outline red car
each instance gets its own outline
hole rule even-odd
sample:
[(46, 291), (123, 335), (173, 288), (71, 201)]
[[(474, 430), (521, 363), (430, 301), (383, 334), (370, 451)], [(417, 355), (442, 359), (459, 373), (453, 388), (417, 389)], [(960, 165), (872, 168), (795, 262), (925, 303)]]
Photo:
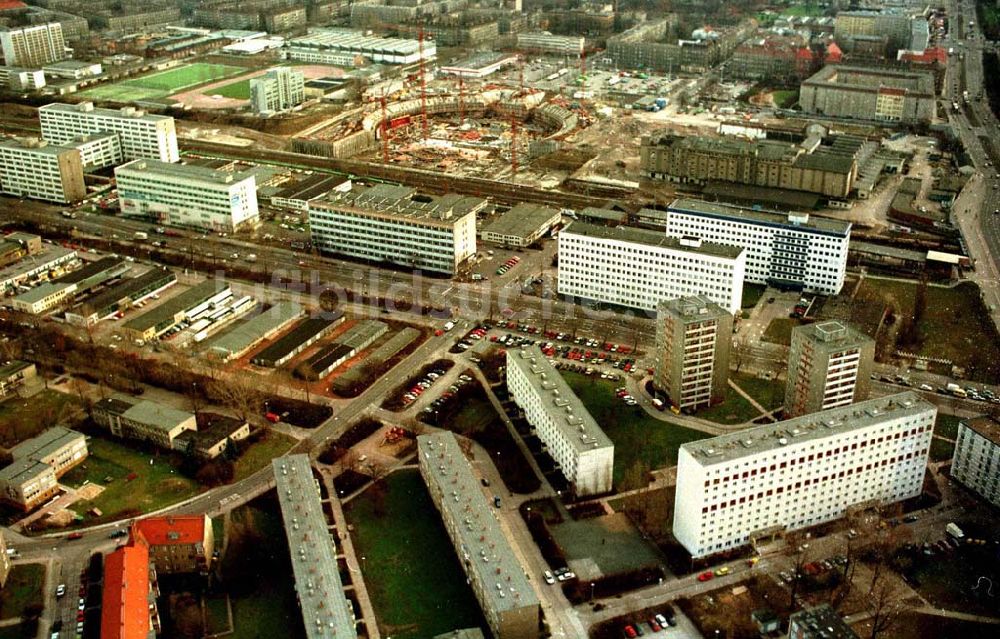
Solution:
[(699, 582), (706, 582), (714, 578), (714, 573), (711, 571), (707, 571), (699, 574), (697, 578)]
[(625, 636), (631, 639), (637, 637), (636, 630), (630, 625), (625, 625), (624, 630)]

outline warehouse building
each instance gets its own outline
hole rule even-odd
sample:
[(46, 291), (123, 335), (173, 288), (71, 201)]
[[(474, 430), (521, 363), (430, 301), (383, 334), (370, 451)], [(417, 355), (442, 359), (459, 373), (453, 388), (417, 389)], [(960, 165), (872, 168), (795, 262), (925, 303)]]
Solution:
[(476, 214), (488, 208), (488, 201), (482, 198), (448, 194), (440, 196), (424, 195), (409, 187), (386, 184), (379, 184), (368, 188), (356, 187), (350, 191), (332, 193), (329, 199), (310, 204), (309, 219), (313, 244), (321, 253), (358, 258), (372, 262), (386, 262), (419, 270), (454, 274), (465, 261), (476, 253)]
[(335, 311), (303, 320), (287, 333), (251, 358), (251, 364), (271, 368), (281, 367), (297, 355), (326, 335), (345, 320), (343, 311)]
[(742, 247), (746, 256), (745, 282), (755, 283), (831, 295), (838, 294), (844, 284), (852, 223), (803, 213), (784, 213), (740, 207), (682, 198), (672, 202), (667, 209), (663, 225), (668, 236), (694, 235), (706, 241)]
[(226, 361), (238, 358), (265, 340), (270, 338), (301, 317), (305, 311), (297, 302), (279, 302), (272, 307), (229, 331), (212, 342), (209, 351), (212, 355)]
[(936, 102), (934, 74), (928, 71), (900, 71), (838, 65), (828, 65), (802, 83), (800, 89), (799, 103), (803, 112), (828, 116), (908, 123), (928, 123), (934, 119)]
[(147, 218), (159, 224), (230, 233), (253, 228), (260, 224), (256, 188), (256, 174), (250, 171), (236, 173), (216, 170), (209, 167), (166, 163), (154, 160), (141, 159), (119, 166), (115, 170), (122, 215)]
[[(408, 65), (417, 63), (421, 58), (421, 44), (416, 40), (376, 37), (366, 35), (357, 30), (326, 28), (309, 29), (308, 35), (289, 40), (284, 51), (285, 59), (322, 64), (356, 66), (357, 58), (375, 63)], [(436, 44), (432, 41), (424, 41), (422, 48), (424, 61), (436, 58)]]
[(112, 257), (106, 257), (69, 272), (50, 281), (43, 283), (32, 289), (13, 298), (9, 304), (14, 310), (31, 314), (40, 314), (49, 311), (72, 297), (85, 294), (109, 280), (116, 278), (128, 272), (129, 266), (126, 261)]
[(907, 392), (682, 445), (679, 452), (673, 534), (695, 559), (748, 545), (777, 533), (810, 527), (844, 517), (852, 506), (863, 504), (891, 504), (914, 497), (921, 492), (937, 409), (914, 392)]
[(508, 349), (506, 354), (507, 386), (511, 396), (525, 415), (526, 420), (536, 429), (538, 436), (577, 495), (584, 496), (609, 493), (612, 489), (614, 454), (614, 446), (566, 382), (537, 346), (520, 349)]
[(657, 308), (656, 341), (654, 380), (656, 387), (667, 394), (673, 406), (684, 411), (695, 410), (724, 401), (729, 379), (729, 355), (732, 338), (733, 314), (700, 295), (661, 301)]
[(153, 268), (140, 276), (121, 280), (108, 286), (97, 294), (85, 300), (65, 313), (65, 320), (70, 325), (86, 327), (92, 326), (100, 321), (117, 313), (127, 311), (137, 303), (173, 285), (177, 280), (176, 275), (170, 270), (163, 268)]
[(311, 380), (322, 379), (331, 373), (342, 364), (362, 351), (388, 332), (390, 326), (383, 322), (372, 320), (362, 320), (357, 322), (336, 339), (334, 343), (321, 349), (315, 354), (304, 362), (302, 366), (295, 372), (301, 377)]
[(503, 531), (495, 513), (464, 455), (454, 434), (446, 431), (417, 437), (419, 469), (431, 498), (441, 515), (445, 528), (493, 635), (497, 639), (530, 639), (539, 637), (541, 609), (538, 598)]
[(124, 107), (118, 110), (95, 107), (91, 101), (74, 104), (53, 103), (38, 108), (43, 139), (56, 144), (68, 144), (80, 136), (104, 133), (113, 133), (119, 136), (123, 158), (131, 160), (142, 158), (170, 163), (180, 161), (174, 117), (149, 114), (131, 107)]
[(295, 587), (307, 639), (354, 639), (358, 637), (352, 604), (346, 597), (338, 563), (338, 541), (331, 533), (319, 493), (319, 485), (314, 477), (308, 455), (289, 455), (272, 460), (272, 466), (295, 582)]
[(19, 285), (47, 279), (60, 273), (69, 265), (73, 263), (79, 258), (75, 250), (56, 245), (46, 244), (42, 250), (37, 253), (28, 256), (0, 270), (0, 291), (7, 292)]
[(874, 361), (875, 342), (871, 337), (846, 323), (833, 320), (794, 327), (791, 334), (785, 397), (785, 415), (791, 417), (847, 405), (867, 398)]
[(993, 417), (984, 415), (979, 417), (964, 419), (959, 424), (950, 475), (966, 487), (993, 505), (1000, 508), (1000, 423)]
[(85, 198), (87, 193), (83, 172), (83, 161), (79, 150), (68, 146), (56, 146), (42, 140), (25, 138), (15, 138), (0, 141), (0, 192), (17, 197), (25, 197), (63, 204), (75, 203)]
[(700, 294), (734, 314), (741, 309), (745, 264), (745, 251), (737, 247), (705, 242), (696, 237), (668, 237), (656, 232), (622, 226), (614, 228), (592, 225), (577, 221), (570, 224), (560, 232), (558, 242), (558, 291), (560, 295), (653, 312), (662, 300)]
[(558, 209), (527, 203), (521, 203), (502, 213), (495, 219), (489, 222), (480, 232), (480, 236), (483, 241), (510, 247), (525, 248), (539, 240), (550, 230), (560, 222), (561, 214)]
[(124, 331), (132, 340), (148, 341), (158, 337), (193, 313), (200, 311), (207, 307), (211, 307), (232, 297), (232, 291), (229, 285), (217, 280), (207, 280), (169, 299), (148, 311), (126, 322), (123, 326)]
[(441, 67), (438, 72), (444, 75), (452, 75), (467, 79), (483, 79), (505, 67), (517, 65), (517, 55), (512, 55), (493, 53), (478, 53), (470, 57)]

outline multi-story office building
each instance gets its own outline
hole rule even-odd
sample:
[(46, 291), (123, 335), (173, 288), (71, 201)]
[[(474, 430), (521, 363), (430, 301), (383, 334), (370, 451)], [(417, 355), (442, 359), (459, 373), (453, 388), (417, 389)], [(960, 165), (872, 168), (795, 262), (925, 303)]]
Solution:
[(167, 162), (178, 162), (179, 156), (174, 117), (145, 113), (132, 107), (125, 107), (119, 110), (100, 108), (95, 108), (91, 101), (74, 104), (52, 103), (38, 109), (43, 138), (57, 144), (69, 144), (80, 136), (101, 133), (115, 133), (120, 137), (122, 156), (130, 160), (142, 158)]
[(937, 408), (912, 391), (902, 393), (734, 433), (682, 445), (679, 452), (673, 534), (695, 559), (746, 545), (776, 532), (805, 528), (843, 517), (851, 507), (894, 503), (916, 496), (921, 492)]
[(1000, 507), (1000, 422), (988, 415), (962, 420), (959, 425), (951, 470), (951, 476), (995, 506)]
[(808, 609), (802, 610), (791, 615), (789, 619), (789, 626), (788, 639), (860, 639), (851, 627), (837, 611), (828, 604), (824, 604)]
[(417, 437), (419, 469), (432, 501), (439, 510), (446, 530), (494, 637), (498, 639), (530, 639), (539, 637), (540, 603), (502, 529), (496, 513), (463, 453), (454, 434), (447, 432)]
[(141, 535), (135, 535), (134, 531), (128, 542), (106, 556), (102, 595), (100, 639), (154, 639), (161, 627), (156, 601), (160, 594), (156, 576), (156, 565), (150, 561), (148, 545)]
[(740, 311), (745, 267), (745, 251), (738, 247), (704, 242), (700, 238), (687, 236), (678, 238), (647, 230), (625, 227), (611, 228), (574, 221), (560, 232), (558, 240), (558, 292), (562, 295), (654, 312), (662, 300), (695, 295), (702, 295), (733, 313)]
[(875, 342), (871, 337), (844, 322), (833, 320), (795, 327), (792, 331), (788, 363), (784, 410), (786, 416), (791, 417), (847, 405), (867, 398), (874, 358)]
[(109, 429), (112, 434), (118, 437), (152, 442), (164, 448), (174, 448), (174, 442), (183, 432), (197, 429), (196, 418), (194, 414), (147, 400), (132, 400), (122, 396), (102, 399), (93, 406), (93, 418), (96, 423)]
[(523, 51), (577, 57), (583, 56), (585, 38), (580, 36), (559, 36), (543, 32), (536, 33), (517, 33), (517, 48)]
[(476, 213), (487, 208), (488, 202), (481, 198), (447, 194), (439, 197), (422, 195), (412, 188), (386, 184), (380, 184), (369, 188), (357, 187), (348, 192), (333, 192), (327, 200), (309, 203), (310, 230), (314, 247), (323, 253), (353, 257), (375, 262), (387, 262), (421, 270), (454, 274), (469, 257), (476, 253)]
[(886, 36), (892, 49), (908, 48), (912, 37), (911, 18), (907, 12), (896, 9), (891, 9), (884, 11), (872, 11), (868, 10), (850, 11), (841, 11), (835, 17), (834, 35), (837, 41), (850, 49), (852, 40), (859, 36)]
[(62, 26), (57, 22), (44, 24), (0, 29), (0, 48), (2, 48), (5, 66), (39, 68), (51, 63), (69, 58), (71, 53), (66, 49)]
[(210, 568), (215, 547), (214, 532), (210, 517), (203, 515), (171, 515), (145, 518), (135, 523), (135, 529), (148, 543), (151, 558), (160, 573), (168, 574), (191, 573), (207, 574)]
[(15, 139), (0, 141), (0, 192), (20, 197), (26, 197), (59, 203), (73, 203), (81, 200), (87, 195), (80, 150), (71, 147), (53, 145), (38, 139)]
[(115, 171), (122, 215), (149, 218), (162, 225), (189, 227), (212, 231), (233, 232), (256, 227), (259, 221), (255, 173), (249, 171), (238, 173), (219, 171), (208, 167), (166, 163), (155, 160), (139, 159), (117, 167)]
[(669, 133), (642, 138), (640, 150), (640, 169), (646, 177), (674, 182), (703, 184), (714, 181), (808, 192), (835, 198), (848, 198), (859, 173), (859, 161), (874, 151), (876, 145), (861, 138), (841, 135), (833, 137), (828, 145), (814, 137), (797, 144), (777, 140), (757, 139), (711, 138), (700, 136), (679, 136)]
[(530, 423), (576, 494), (581, 496), (607, 493), (612, 490), (614, 454), (614, 446), (579, 399), (536, 345), (519, 350), (508, 349), (506, 354), (507, 386), (511, 396), (525, 415), (526, 420)]
[(746, 256), (745, 281), (832, 295), (838, 294), (844, 284), (852, 223), (803, 213), (780, 213), (687, 199), (677, 199), (667, 208), (665, 228), (668, 236), (694, 235), (706, 241), (742, 247)]
[(268, 71), (265, 75), (250, 80), (250, 102), (255, 113), (262, 114), (274, 113), (285, 111), (301, 104), (305, 99), (305, 83), (303, 74), (289, 67), (280, 67)]
[(10, 457), (15, 461), (26, 459), (46, 464), (52, 467), (56, 477), (60, 477), (73, 467), (83, 461), (89, 454), (84, 435), (61, 426), (53, 426), (40, 434), (13, 447), (9, 452)]
[(696, 410), (724, 400), (728, 384), (729, 356), (732, 337), (733, 314), (700, 295), (662, 301), (658, 306), (654, 379), (656, 387), (667, 394), (673, 406), (683, 410)]
[(934, 118), (936, 105), (935, 80), (934, 73), (927, 71), (900, 71), (836, 65), (828, 65), (809, 78), (801, 84), (799, 101), (803, 112), (834, 117), (867, 119), (909, 123), (928, 123)]
[(337, 540), (330, 534), (330, 529), (308, 455), (301, 454), (282, 457), (273, 460), (272, 465), (278, 497), (291, 558), (297, 594), (307, 639), (358, 638), (352, 604), (345, 596), (338, 566)]

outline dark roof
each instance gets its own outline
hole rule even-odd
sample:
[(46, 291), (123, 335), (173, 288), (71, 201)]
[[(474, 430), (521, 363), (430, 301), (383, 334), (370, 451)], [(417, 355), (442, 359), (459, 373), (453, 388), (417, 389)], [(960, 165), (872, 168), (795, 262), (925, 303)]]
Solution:
[(95, 404), (95, 408), (119, 416), (123, 414), (133, 407), (134, 404), (118, 398), (111, 397), (102, 399)]
[(166, 269), (155, 268), (139, 276), (119, 281), (109, 286), (99, 293), (86, 300), (80, 307), (82, 315), (87, 315), (91, 313), (100, 311), (133, 296), (141, 291), (162, 281), (163, 285), (176, 280), (174, 273)]
[(118, 258), (110, 257), (106, 257), (93, 262), (89, 263), (81, 268), (55, 279), (54, 282), (64, 284), (72, 284), (79, 283), (85, 280), (122, 265), (124, 261)]
[(301, 322), (293, 329), (264, 349), (252, 358), (252, 362), (275, 362), (284, 358), (306, 341), (318, 334), (327, 330), (332, 325), (343, 317), (343, 311), (338, 310), (320, 317), (312, 317)]
[(321, 349), (305, 362), (306, 366), (314, 372), (318, 373), (323, 371), (334, 362), (342, 358), (355, 350), (351, 347), (340, 343), (335, 343)]

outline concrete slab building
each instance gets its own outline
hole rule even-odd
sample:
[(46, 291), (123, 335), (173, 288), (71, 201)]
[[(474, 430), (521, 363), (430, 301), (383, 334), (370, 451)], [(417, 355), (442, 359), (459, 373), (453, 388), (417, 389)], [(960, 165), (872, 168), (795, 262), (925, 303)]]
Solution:
[(789, 353), (784, 410), (786, 416), (791, 417), (847, 405), (867, 399), (874, 360), (875, 342), (871, 337), (845, 322), (832, 320), (793, 328)]
[(657, 388), (667, 394), (672, 405), (681, 410), (696, 410), (723, 401), (728, 390), (729, 368), (729, 356), (732, 339), (733, 314), (700, 295), (662, 301), (657, 307), (656, 346), (654, 368), (654, 381)]

